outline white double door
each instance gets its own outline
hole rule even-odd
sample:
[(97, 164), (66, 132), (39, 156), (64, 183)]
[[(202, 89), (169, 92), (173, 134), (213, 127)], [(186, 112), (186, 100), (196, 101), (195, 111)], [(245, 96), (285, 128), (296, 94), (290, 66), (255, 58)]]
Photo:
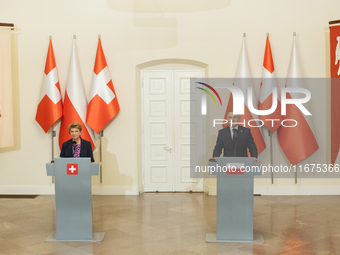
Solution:
[(195, 100), (190, 100), (190, 78), (204, 78), (204, 70), (141, 70), (142, 84), (142, 120), (143, 130), (142, 134), (143, 140), (143, 167), (144, 191), (203, 191), (203, 179), (198, 179), (190, 178), (190, 155), (198, 154), (196, 146), (190, 146), (190, 137), (192, 142), (195, 137), (200, 133), (202, 127), (190, 126), (195, 124), (190, 122), (190, 115), (200, 115), (200, 103)]

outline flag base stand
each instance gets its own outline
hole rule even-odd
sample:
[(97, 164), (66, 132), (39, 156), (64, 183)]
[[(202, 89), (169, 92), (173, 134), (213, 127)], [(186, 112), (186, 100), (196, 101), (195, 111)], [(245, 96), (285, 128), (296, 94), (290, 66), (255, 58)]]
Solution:
[(206, 243), (247, 243), (258, 244), (262, 244), (266, 243), (264, 241), (263, 235), (259, 234), (254, 234), (254, 240), (248, 240), (250, 241), (244, 240), (217, 240), (216, 234), (211, 233), (207, 233), (209, 234), (206, 234)]
[(56, 237), (56, 233), (51, 233), (47, 238), (45, 241), (46, 243), (57, 242), (102, 242), (104, 238), (105, 234), (105, 232), (97, 232), (92, 234), (92, 239), (88, 240), (57, 240)]

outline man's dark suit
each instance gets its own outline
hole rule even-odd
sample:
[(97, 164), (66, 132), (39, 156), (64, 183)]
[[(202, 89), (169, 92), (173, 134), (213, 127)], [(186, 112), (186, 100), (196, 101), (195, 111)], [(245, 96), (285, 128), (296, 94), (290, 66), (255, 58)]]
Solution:
[(223, 129), (219, 130), (219, 133), (217, 138), (216, 145), (213, 152), (213, 157), (220, 157), (222, 150), (224, 151), (223, 156), (226, 157), (248, 157), (247, 152), (248, 147), (251, 157), (257, 158), (258, 154), (256, 146), (250, 129), (242, 126), (238, 126), (237, 136), (236, 143), (236, 155), (234, 155), (234, 144), (231, 135), (230, 127), (228, 126)]
[[(94, 162), (92, 147), (90, 142), (83, 139), (81, 139), (81, 146), (80, 153), (80, 157), (89, 157), (91, 158), (91, 162)], [(60, 155), (60, 157), (73, 157), (72, 146), (72, 139), (69, 140), (63, 143)]]

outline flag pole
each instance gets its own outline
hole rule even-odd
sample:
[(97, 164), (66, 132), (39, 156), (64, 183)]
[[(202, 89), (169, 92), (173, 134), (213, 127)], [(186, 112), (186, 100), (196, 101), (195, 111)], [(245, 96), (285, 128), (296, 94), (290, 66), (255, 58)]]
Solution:
[[(99, 134), (100, 134), (100, 182), (102, 185), (102, 144), (103, 130), (101, 130)], [(101, 35), (99, 33), (98, 35), (98, 39), (101, 39)]]
[[(295, 184), (297, 184), (297, 171), (295, 171)], [(297, 164), (295, 165), (297, 166)], [(297, 168), (298, 167), (296, 167), (296, 168)]]
[(102, 185), (102, 144), (103, 130), (101, 130), (100, 133), (100, 182)]
[[(54, 137), (56, 137), (56, 132), (54, 130), (54, 124), (52, 124), (51, 131), (52, 147), (51, 163), (54, 163)], [(55, 182), (54, 176), (52, 176), (52, 184), (56, 183)], [(49, 39), (50, 40), (52, 40), (52, 36), (50, 34)]]
[[(269, 129), (268, 131), (268, 134), (270, 138), (270, 163), (273, 168), (273, 154), (272, 139), (272, 133)], [(275, 183), (274, 182), (273, 179), (274, 181), (273, 176), (273, 171), (271, 171), (271, 184)]]
[[(273, 165), (273, 153), (272, 138), (272, 134), (271, 130), (268, 130), (268, 134), (270, 138), (270, 163), (272, 167)], [(274, 182), (273, 175), (273, 171), (271, 171), (271, 184), (275, 183)], [(267, 31), (266, 36), (267, 37), (269, 37), (269, 33)]]
[[(297, 171), (295, 171), (295, 184), (297, 184)], [(296, 37), (296, 32), (293, 32), (293, 37)], [(297, 164), (296, 163), (296, 165), (297, 165)]]
[[(54, 129), (54, 124), (56, 123), (53, 123), (51, 128), (52, 142), (52, 158), (51, 163), (54, 163), (54, 138), (56, 135)], [(52, 36), (50, 34), (49, 39), (50, 40), (52, 40)], [(54, 183), (53, 176), (52, 178), (52, 183)]]
[[(56, 131), (54, 131), (54, 127), (55, 123), (54, 125), (53, 123), (51, 131), (52, 147), (52, 158), (51, 163), (54, 163), (54, 158), (55, 160), (54, 154), (55, 150), (54, 152), (54, 137), (56, 137)], [(55, 182), (54, 176), (52, 176), (52, 184), (56, 183)]]

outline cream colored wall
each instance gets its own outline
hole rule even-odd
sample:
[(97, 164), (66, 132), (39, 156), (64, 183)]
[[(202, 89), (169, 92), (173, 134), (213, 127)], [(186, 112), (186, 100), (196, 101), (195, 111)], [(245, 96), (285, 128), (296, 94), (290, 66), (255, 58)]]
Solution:
[[(129, 12), (115, 11), (111, 0), (109, 9), (106, 1), (73, 0), (43, 1), (8, 0), (0, 2), (0, 12), (1, 22), (12, 22), (22, 31), (18, 36), (18, 50), (20, 126), (15, 135), (21, 138), (20, 146), (16, 145), (16, 149), (0, 153), (0, 193), (53, 193), (51, 178), (46, 176), (45, 165), (51, 158), (51, 137), (44, 133), (35, 120), (36, 109), (39, 97), (48, 43), (48, 36), (52, 35), (61, 88), (65, 89), (72, 43), (72, 36), (76, 34), (82, 71), (87, 93), (90, 88), (98, 35), (102, 35), (102, 42), (121, 108), (120, 112), (115, 119), (104, 131), (104, 181), (101, 186), (97, 177), (93, 177), (95, 193), (110, 194), (137, 194), (141, 185), (141, 170), (139, 148), (140, 137), (139, 124), (139, 98), (136, 71), (139, 65), (149, 61), (163, 59), (187, 59), (207, 63), (209, 70), (209, 77), (232, 77), (235, 71), (242, 40), (242, 33), (247, 32), (247, 48), (252, 74), (258, 78), (261, 74), (266, 31), (270, 33), (274, 61), (278, 78), (286, 76), (292, 43), (292, 33), (297, 32), (297, 44), (301, 61), (302, 70), (305, 77), (326, 77), (325, 37), (324, 28), (328, 26), (328, 21), (339, 19), (339, 1), (293, 0), (280, 1), (276, 0), (255, 1), (251, 0), (231, 0), (227, 7), (205, 12), (136, 14)], [(296, 185), (280, 180), (280, 187), (291, 186), (291, 191), (301, 186), (307, 188), (315, 182), (323, 187), (332, 181), (334, 187), (339, 184), (339, 180), (307, 180)], [(320, 150), (313, 160), (324, 158), (327, 142), (319, 140)], [(314, 115), (323, 116), (325, 109), (313, 104), (312, 109)], [(214, 181), (209, 179), (207, 187), (213, 194), (214, 188)], [(274, 187), (265, 182), (257, 185), (266, 190)], [(325, 99), (326, 95), (324, 87), (315, 92)], [(323, 124), (316, 123), (316, 127), (319, 131)], [(97, 162), (99, 154), (95, 150)], [(55, 129), (59, 132), (59, 123)], [(133, 0), (125, 0), (132, 4)], [(55, 157), (60, 152), (56, 150)]]

